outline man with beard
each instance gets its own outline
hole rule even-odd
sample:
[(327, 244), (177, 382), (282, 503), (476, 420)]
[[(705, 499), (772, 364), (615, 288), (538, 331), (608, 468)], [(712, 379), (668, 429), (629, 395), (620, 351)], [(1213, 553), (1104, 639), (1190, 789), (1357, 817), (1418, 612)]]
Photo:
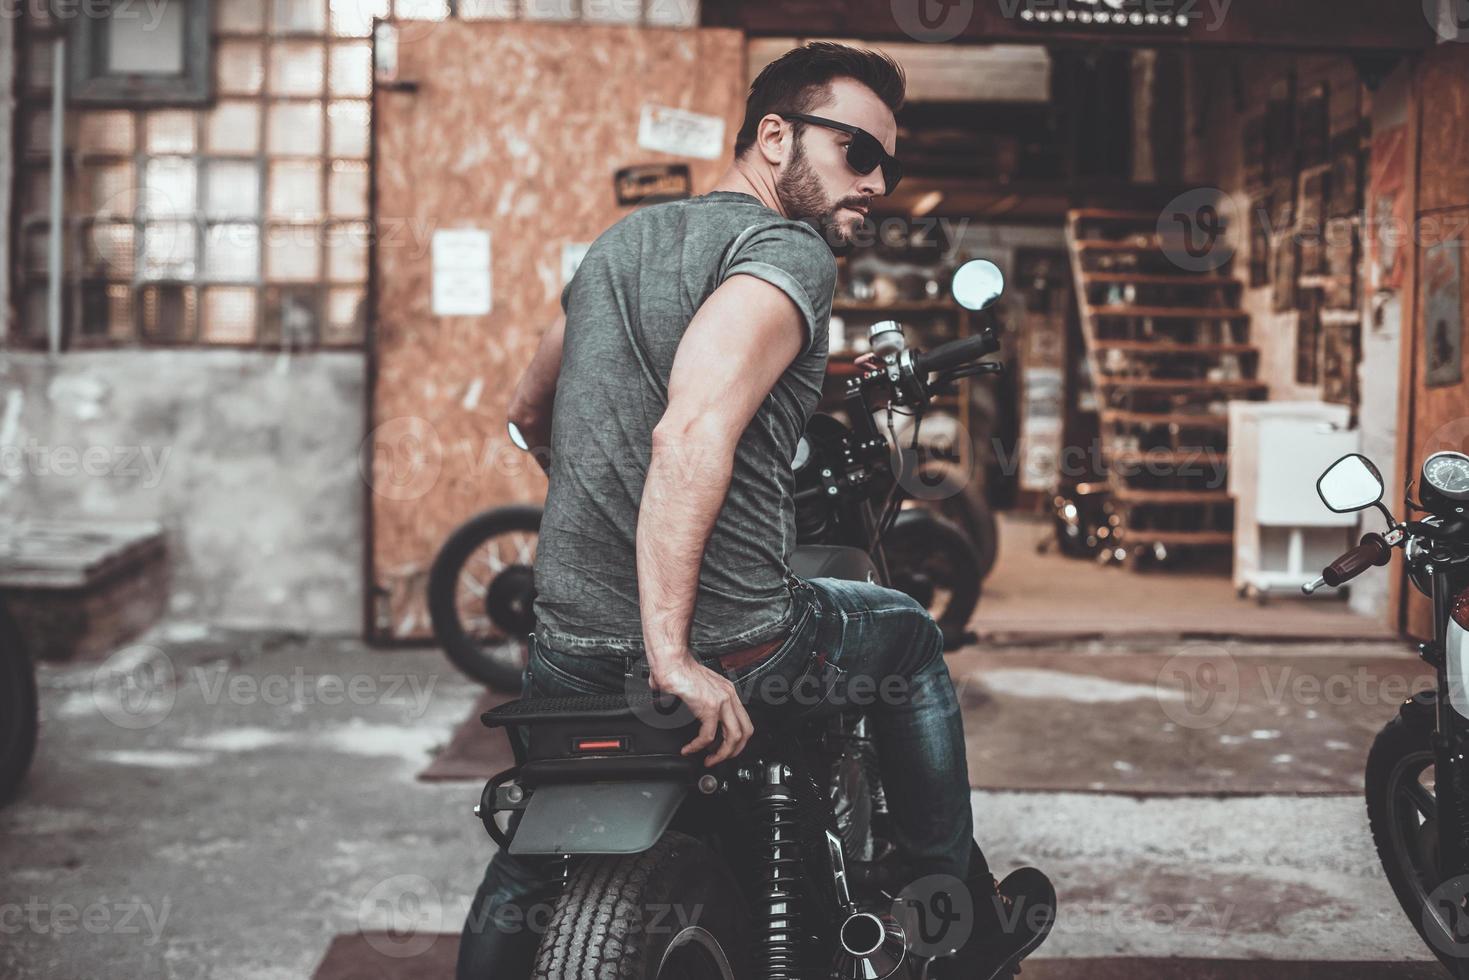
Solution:
[[(535, 562), (537, 594), (526, 689), (536, 698), (623, 691), (628, 663), (645, 662), (651, 688), (678, 696), (701, 724), (683, 753), (706, 752), (709, 767), (740, 754), (755, 728), (740, 692), (790, 691), (780, 702), (751, 703), (757, 717), (810, 718), (868, 695), (898, 856), (934, 912), (973, 908), (952, 934), (956, 955), (935, 960), (930, 977), (1005, 978), (1047, 935), (1056, 899), (1044, 874), (1027, 868), (996, 884), (973, 837), (963, 726), (937, 626), (915, 599), (872, 583), (795, 577), (788, 564), (795, 539), (791, 459), (822, 390), (836, 268), (830, 245), (851, 238), (874, 198), (890, 193), (901, 175), (894, 151), (905, 82), (900, 67), (881, 54), (818, 41), (791, 51), (764, 69), (752, 85), (732, 165), (709, 194), (636, 210), (596, 239), (561, 298), (565, 316), (547, 334), (511, 401), (510, 420), (530, 446), (549, 447), (549, 487)], [(542, 860), (496, 853), (471, 906), (458, 959), (459, 980), (528, 977), (554, 890)]]

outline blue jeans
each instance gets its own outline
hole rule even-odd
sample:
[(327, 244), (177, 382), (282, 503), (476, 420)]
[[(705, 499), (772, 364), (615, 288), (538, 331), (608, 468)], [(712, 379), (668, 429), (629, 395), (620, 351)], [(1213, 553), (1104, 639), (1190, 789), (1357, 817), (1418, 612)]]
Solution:
[[(864, 707), (879, 748), (879, 761), (896, 846), (910, 880), (935, 873), (988, 883), (990, 874), (973, 836), (965, 742), (960, 709), (944, 658), (942, 633), (924, 608), (908, 595), (870, 583), (822, 578), (796, 584), (797, 617), (792, 632), (771, 656), (733, 671), (713, 665), (739, 687), (758, 733), (762, 722), (815, 719), (856, 704)], [(462, 935), (456, 980), (522, 980), (528, 976), (554, 900), (556, 884), (546, 872), (551, 858), (495, 853), (472, 902)], [(536, 697), (621, 692), (636, 652), (603, 651), (568, 654), (550, 650), (532, 640), (523, 694)], [(512, 736), (518, 760), (524, 747)]]

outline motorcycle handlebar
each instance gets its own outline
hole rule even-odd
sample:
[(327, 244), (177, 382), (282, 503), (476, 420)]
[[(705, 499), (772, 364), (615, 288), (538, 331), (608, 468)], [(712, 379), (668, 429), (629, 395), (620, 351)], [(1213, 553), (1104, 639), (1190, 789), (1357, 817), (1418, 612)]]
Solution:
[(913, 360), (915, 373), (921, 377), (979, 359), (998, 350), (1001, 344), (991, 329), (983, 329), (979, 333), (945, 343), (930, 351), (916, 354)]
[(1322, 580), (1331, 587), (1336, 587), (1357, 576), (1370, 567), (1389, 564), (1391, 556), (1391, 546), (1381, 534), (1369, 533), (1362, 537), (1359, 545), (1348, 551), (1322, 570)]

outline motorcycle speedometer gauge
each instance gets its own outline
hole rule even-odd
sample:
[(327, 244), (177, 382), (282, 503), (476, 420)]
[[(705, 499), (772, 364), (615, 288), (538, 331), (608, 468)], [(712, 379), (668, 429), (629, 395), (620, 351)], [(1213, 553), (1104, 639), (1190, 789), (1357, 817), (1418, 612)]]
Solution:
[(1462, 453), (1451, 451), (1443, 451), (1430, 456), (1424, 463), (1422, 472), (1424, 482), (1444, 497), (1454, 501), (1469, 501), (1469, 457)]

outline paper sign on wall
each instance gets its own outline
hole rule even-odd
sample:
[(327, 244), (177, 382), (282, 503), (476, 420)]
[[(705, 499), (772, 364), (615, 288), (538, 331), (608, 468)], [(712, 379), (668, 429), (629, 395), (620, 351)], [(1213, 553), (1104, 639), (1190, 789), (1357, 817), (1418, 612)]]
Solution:
[(432, 312), (438, 316), (468, 316), (489, 314), (492, 305), (491, 246), (490, 231), (481, 229), (450, 229), (435, 231), (432, 241)]
[(638, 143), (642, 148), (678, 155), (707, 159), (717, 159), (723, 151), (725, 124), (723, 118), (647, 103), (642, 106), (638, 131)]

